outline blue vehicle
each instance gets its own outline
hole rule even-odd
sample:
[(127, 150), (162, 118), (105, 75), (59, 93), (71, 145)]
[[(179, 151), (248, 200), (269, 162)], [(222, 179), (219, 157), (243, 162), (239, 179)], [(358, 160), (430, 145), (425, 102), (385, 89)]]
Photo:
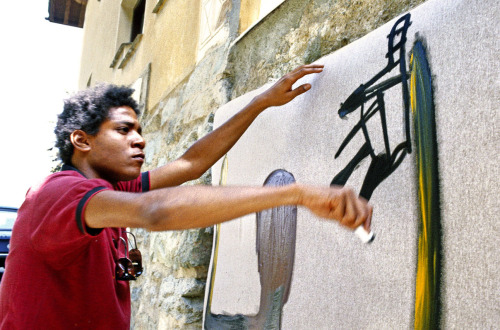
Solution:
[(13, 226), (17, 216), (17, 208), (7, 207), (0, 207), (0, 281), (2, 277), (5, 270), (5, 261), (7, 256), (9, 252), (9, 245)]

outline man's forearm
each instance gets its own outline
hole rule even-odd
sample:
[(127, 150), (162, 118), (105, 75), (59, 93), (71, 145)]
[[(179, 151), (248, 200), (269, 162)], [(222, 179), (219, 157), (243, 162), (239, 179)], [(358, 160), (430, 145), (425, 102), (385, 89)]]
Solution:
[(323, 65), (316, 65), (315, 64), (302, 66), (284, 76), (279, 80), (270, 88), (256, 97), (244, 108), (221, 126), (197, 142), (187, 150), (185, 154), (175, 161), (157, 169), (151, 171), (151, 189), (174, 186), (198, 178), (204, 173), (218, 160), (231, 149), (231, 148), (240, 138), (260, 113), (269, 107), (283, 105), (289, 102), (299, 95), (310, 89), (311, 85), (307, 83), (299, 86), (293, 89), (294, 84), (301, 78), (307, 75), (321, 72), (323, 69)]
[(264, 102), (257, 96), (244, 108), (219, 127), (192, 145), (181, 158), (192, 162), (196, 167), (191, 170), (200, 175), (204, 173), (216, 162), (229, 151), (245, 132), (260, 113), (266, 109)]
[(155, 189), (180, 185), (185, 182), (199, 178), (203, 174), (231, 149), (255, 119), (266, 108), (257, 96), (244, 108), (218, 128), (194, 143), (179, 159), (151, 171), (151, 189)]
[(147, 220), (147, 229), (154, 230), (174, 230), (205, 227), (281, 205), (296, 205), (300, 199), (300, 189), (296, 184), (282, 187), (229, 187), (189, 186), (161, 189), (144, 194), (141, 198), (144, 206), (144, 216)]
[(364, 199), (358, 197), (352, 189), (344, 187), (316, 186), (297, 184), (291, 184), (286, 186), (242, 187), (220, 186), (216, 187), (204, 186), (190, 186), (171, 188), (155, 191), (144, 195), (146, 208), (144, 209), (150, 230), (170, 230), (205, 227), (240, 217), (246, 215), (282, 205), (296, 205), (303, 206), (319, 217), (338, 221), (341, 225), (353, 229), (363, 224), (369, 230), (372, 208)]

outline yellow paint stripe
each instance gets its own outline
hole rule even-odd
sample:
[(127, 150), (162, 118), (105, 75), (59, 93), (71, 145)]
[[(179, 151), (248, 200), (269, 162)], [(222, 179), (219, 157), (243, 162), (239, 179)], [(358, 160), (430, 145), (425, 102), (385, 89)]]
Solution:
[[(209, 313), (211, 308), (213, 293), (216, 271), (218, 257), (219, 241), (221, 224), (215, 224), (215, 231), (214, 235), (215, 235), (214, 241), (215, 245), (213, 248), (214, 253), (213, 254), (212, 269), (210, 283), (210, 289), (208, 301), (208, 309), (205, 313)], [(224, 157), (222, 162), (219, 183), (220, 186), (224, 186), (227, 184), (228, 162), (227, 153)]]
[(417, 267), (415, 290), (415, 316), (414, 325), (415, 329), (428, 329), (437, 325), (433, 324), (433, 313), (440, 312), (434, 310), (434, 299), (436, 298), (437, 272), (437, 252), (434, 248), (434, 242), (430, 242), (437, 237), (431, 237), (431, 222), (439, 219), (431, 219), (432, 215), (433, 197), (433, 185), (432, 170), (429, 164), (433, 161), (432, 150), (427, 148), (432, 145), (432, 127), (428, 127), (428, 122), (422, 122), (422, 116), (429, 112), (428, 106), (433, 106), (425, 103), (426, 91), (424, 87), (426, 83), (423, 77), (421, 64), (412, 52), (410, 60), (411, 75), (410, 76), (410, 97), (412, 112), (415, 118), (415, 126), (417, 150), (418, 188), (418, 193), (420, 209), (420, 222), (418, 246)]

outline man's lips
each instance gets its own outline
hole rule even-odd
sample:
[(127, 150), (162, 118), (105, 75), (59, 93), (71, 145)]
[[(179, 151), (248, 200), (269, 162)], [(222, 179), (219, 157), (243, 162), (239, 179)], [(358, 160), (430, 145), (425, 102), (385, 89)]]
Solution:
[(144, 161), (145, 156), (144, 153), (138, 153), (140, 154), (136, 154), (131, 157), (134, 159)]

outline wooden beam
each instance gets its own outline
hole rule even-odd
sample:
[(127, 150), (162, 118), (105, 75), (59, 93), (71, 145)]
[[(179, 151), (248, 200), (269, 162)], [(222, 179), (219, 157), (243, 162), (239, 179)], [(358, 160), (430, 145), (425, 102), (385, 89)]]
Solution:
[(80, 6), (80, 11), (79, 16), (78, 27), (80, 27), (82, 28), (84, 23), (86, 8), (86, 2), (88, 1), (84, 1)]
[(72, 0), (66, 0), (66, 2), (64, 18), (63, 24), (68, 25), (70, 12), (71, 6), (71, 4)]
[(51, 0), (50, 3), (49, 9), (50, 11), (49, 16), (49, 20), (50, 20), (54, 21), (55, 9), (55, 5), (54, 0)]

